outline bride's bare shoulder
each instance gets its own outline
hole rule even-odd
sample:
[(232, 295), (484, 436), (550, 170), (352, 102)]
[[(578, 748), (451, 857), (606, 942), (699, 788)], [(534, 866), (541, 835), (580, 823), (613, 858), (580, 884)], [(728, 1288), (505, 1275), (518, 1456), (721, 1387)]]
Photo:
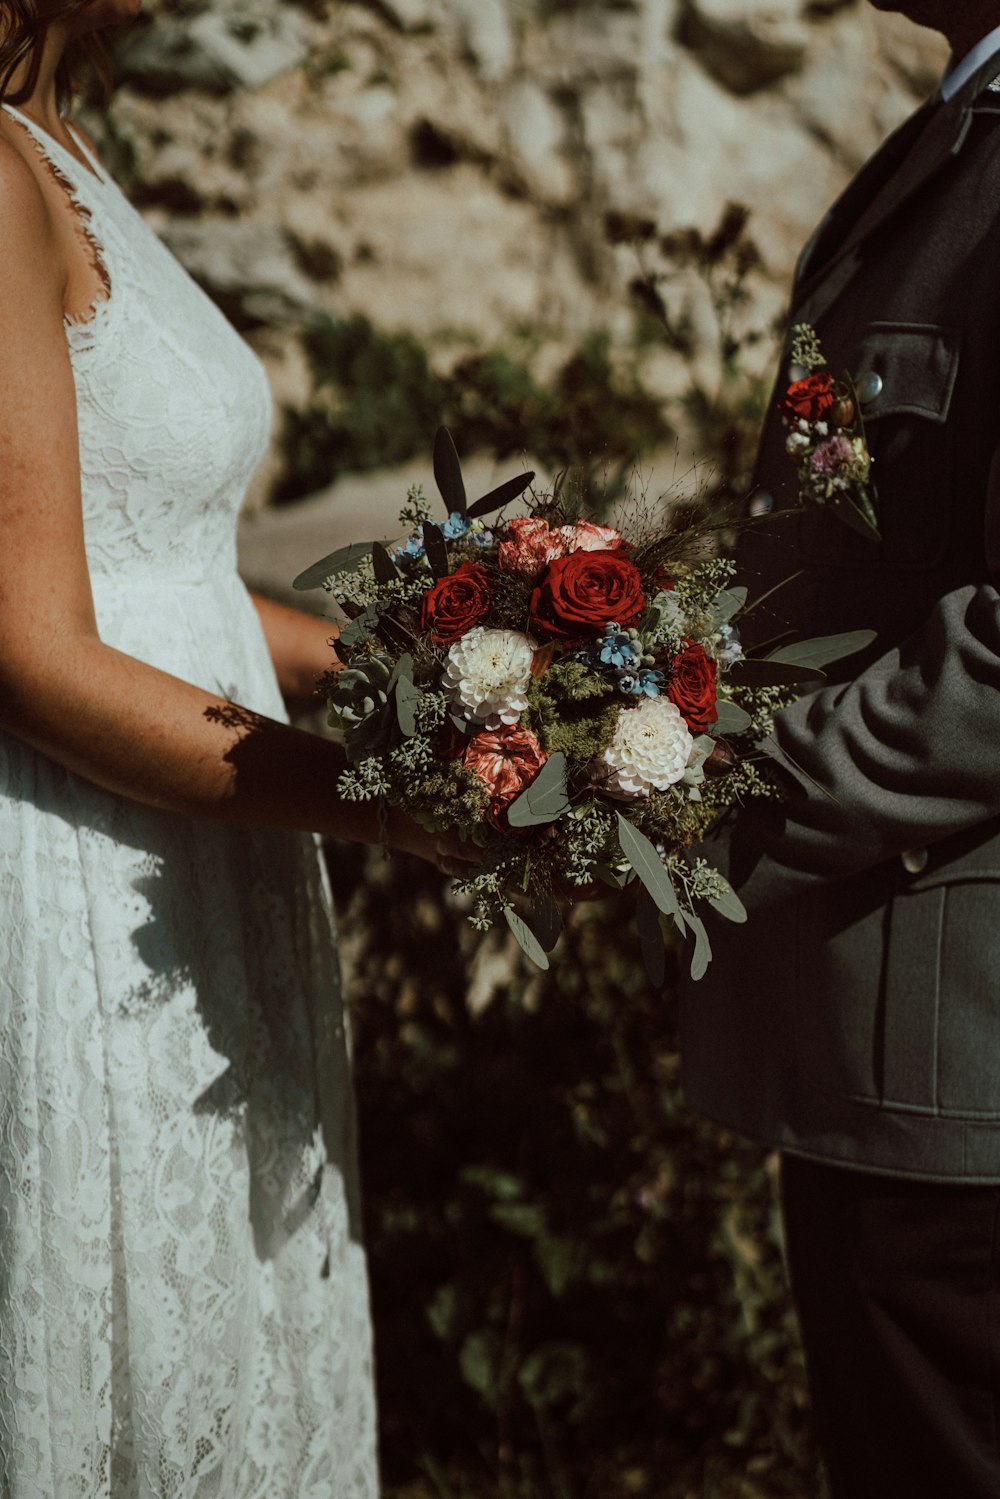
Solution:
[(50, 215), (37, 173), (26, 159), (22, 148), (11, 140), (0, 121), (0, 221), (3, 225), (3, 236), (5, 241), (20, 228), (51, 233)]
[(48, 282), (53, 289), (61, 287), (65, 273), (51, 212), (37, 174), (18, 147), (0, 132), (0, 239), (3, 245), (3, 254), (0, 258), (0, 285), (12, 275), (16, 278), (24, 269), (30, 268), (36, 284)]

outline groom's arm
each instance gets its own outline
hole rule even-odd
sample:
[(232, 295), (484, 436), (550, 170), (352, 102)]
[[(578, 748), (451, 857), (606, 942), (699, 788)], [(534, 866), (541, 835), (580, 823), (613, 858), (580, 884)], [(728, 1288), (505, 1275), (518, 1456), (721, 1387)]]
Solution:
[[(825, 688), (807, 695), (777, 716), (774, 740), (775, 757), (788, 773), (788, 795), (779, 803), (758, 804), (739, 816), (728, 851), (729, 876), (749, 906), (764, 906), (824, 882), (840, 879), (1000, 816), (1000, 594), (993, 583), (962, 588), (943, 597), (921, 629), (847, 685)], [(1000, 535), (1000, 483), (991, 481), (986, 534)], [(992, 471), (1000, 479), (1000, 452)]]

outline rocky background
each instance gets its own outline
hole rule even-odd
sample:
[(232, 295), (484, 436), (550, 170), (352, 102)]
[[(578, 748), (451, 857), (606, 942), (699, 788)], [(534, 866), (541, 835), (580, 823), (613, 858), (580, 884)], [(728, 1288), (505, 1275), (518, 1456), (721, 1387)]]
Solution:
[[(933, 35), (859, 0), (261, 0), (148, 0), (145, 17), (117, 45), (118, 88), (109, 115), (90, 120), (109, 159), (146, 216), (266, 358), (280, 410), (271, 454), (248, 499), (248, 512), (322, 489), (344, 473), (402, 463), (424, 469), (440, 405), (469, 447), (496, 453), (522, 446), (551, 468), (567, 461), (618, 463), (659, 453), (684, 469), (719, 437), (712, 408), (746, 399), (767, 365), (795, 253), (829, 201), (884, 135), (932, 89), (946, 57)], [(271, 570), (277, 588), (298, 550), (331, 524), (349, 531), (361, 511), (395, 506), (398, 482), (344, 484), (305, 522), (284, 517), (249, 538), (250, 570)], [(583, 350), (590, 384), (574, 413), (536, 418), (545, 395), (568, 408), (566, 364)], [(713, 282), (699, 253), (719, 229), (739, 243)], [(638, 399), (642, 412), (618, 434), (600, 408), (603, 383), (613, 407)], [(724, 216), (731, 203), (750, 211), (745, 231)], [(384, 411), (387, 387), (399, 389), (403, 412)], [(271, 537), (288, 534), (292, 551), (275, 553)], [(559, 422), (576, 426), (570, 442), (554, 438)], [(316, 349), (316, 321), (335, 333)], [(475, 421), (467, 411), (469, 387), (476, 389)]]

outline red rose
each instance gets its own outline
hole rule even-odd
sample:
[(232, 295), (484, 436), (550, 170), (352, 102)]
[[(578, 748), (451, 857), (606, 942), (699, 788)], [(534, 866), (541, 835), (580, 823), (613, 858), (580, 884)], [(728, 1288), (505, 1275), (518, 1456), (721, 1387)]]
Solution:
[(530, 608), (531, 627), (538, 633), (566, 641), (585, 638), (601, 631), (606, 624), (615, 622), (627, 628), (646, 607), (640, 574), (634, 563), (621, 551), (582, 551), (550, 561), (531, 595)]
[(703, 733), (718, 720), (716, 684), (717, 667), (701, 645), (690, 641), (672, 663), (672, 675), (666, 694), (679, 710), (693, 733)]
[(442, 578), (424, 595), (421, 612), (421, 626), (437, 644), (449, 644), (459, 639), (470, 629), (485, 617), (490, 607), (487, 572), (479, 564), (464, 562), (454, 572)]
[(793, 423), (802, 419), (811, 424), (819, 422), (837, 401), (835, 382), (829, 372), (813, 374), (789, 386), (781, 403), (781, 408), (786, 418)]
[(547, 755), (536, 736), (527, 728), (505, 727), (493, 732), (484, 731), (475, 735), (468, 743), (463, 756), (463, 764), (475, 773), (491, 794), (491, 812), (496, 816), (503, 812), (536, 777), (547, 759)]

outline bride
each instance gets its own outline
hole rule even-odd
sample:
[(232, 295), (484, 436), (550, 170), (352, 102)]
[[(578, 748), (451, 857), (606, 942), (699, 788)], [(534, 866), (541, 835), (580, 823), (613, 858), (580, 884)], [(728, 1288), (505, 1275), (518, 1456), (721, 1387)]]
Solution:
[[(249, 597), (235, 573), (234, 528), (241, 497), (268, 440), (271, 400), (257, 359), (124, 200), (83, 134), (63, 116), (73, 55), (139, 9), (135, 0), (0, 0), (0, 536), (0, 1492), (8, 1499), (368, 1499), (377, 1492), (369, 1310), (358, 1219), (348, 1057), (328, 899), (313, 833), (379, 842), (375, 810), (338, 800), (339, 750), (284, 723), (281, 691), (300, 695), (328, 663), (328, 626)], [(391, 845), (435, 858), (433, 841), (395, 814), (386, 830)]]

